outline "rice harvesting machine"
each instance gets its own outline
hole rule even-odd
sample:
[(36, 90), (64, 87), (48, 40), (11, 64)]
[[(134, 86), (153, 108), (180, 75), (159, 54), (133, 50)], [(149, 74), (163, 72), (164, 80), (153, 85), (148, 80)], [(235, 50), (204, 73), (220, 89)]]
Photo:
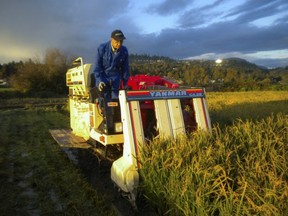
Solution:
[(66, 74), (66, 84), (69, 90), (70, 124), (71, 129), (54, 129), (49, 131), (60, 146), (64, 148), (82, 148), (91, 150), (103, 159), (111, 161), (111, 179), (119, 189), (127, 195), (131, 201), (135, 201), (139, 182), (139, 175), (138, 171), (141, 167), (139, 161), (141, 148), (159, 137), (175, 139), (178, 135), (201, 129), (202, 130), (211, 131), (211, 124), (206, 101), (205, 88), (180, 88), (178, 84), (168, 79), (158, 76), (150, 76), (142, 74), (131, 76), (128, 82), (129, 90), (119, 90), (119, 99), (106, 101), (102, 97), (100, 92), (93, 85), (95, 82), (93, 74), (92, 64), (83, 64), (83, 60), (80, 56), (73, 63), (75, 67), (68, 70)]

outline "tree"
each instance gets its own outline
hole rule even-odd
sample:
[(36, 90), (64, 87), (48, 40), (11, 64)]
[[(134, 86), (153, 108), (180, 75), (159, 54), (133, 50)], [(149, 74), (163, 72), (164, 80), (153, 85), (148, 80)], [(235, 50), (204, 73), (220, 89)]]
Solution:
[(64, 53), (59, 50), (54, 48), (55, 49), (48, 49), (44, 58), (44, 63), (46, 70), (46, 72), (45, 77), (49, 86), (47, 86), (48, 90), (49, 88), (59, 93), (64, 92), (66, 88), (65, 82), (66, 80), (66, 73), (69, 67), (69, 62), (71, 62), (68, 57)]
[(238, 78), (238, 73), (236, 69), (228, 69), (227, 72), (225, 79), (224, 77), (225, 81), (226, 82), (232, 82), (237, 80)]
[(1, 72), (0, 72), (2, 76), (0, 77), (5, 78), (9, 78), (11, 76), (16, 73), (17, 69), (18, 66), (23, 64), (23, 62), (22, 61), (18, 62), (16, 62), (12, 61), (12, 62), (5, 64), (2, 65), (0, 69)]
[(46, 51), (44, 59), (44, 63), (39, 62), (38, 60), (34, 61), (30, 59), (17, 67), (16, 73), (10, 78), (11, 84), (13, 87), (22, 92), (31, 92), (48, 91), (58, 93), (64, 93), (66, 89), (65, 81), (66, 77), (66, 72), (68, 68), (68, 59), (66, 55), (57, 49), (50, 49)]

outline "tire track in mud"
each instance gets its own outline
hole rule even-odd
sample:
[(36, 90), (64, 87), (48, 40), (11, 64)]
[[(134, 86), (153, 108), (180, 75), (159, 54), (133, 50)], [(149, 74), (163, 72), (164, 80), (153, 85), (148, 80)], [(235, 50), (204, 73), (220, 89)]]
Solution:
[[(50, 124), (52, 114), (44, 111), (35, 111), (19, 109), (11, 110), (0, 110), (0, 138), (0, 199), (1, 203), (0, 208), (1, 215), (65, 215), (96, 215), (103, 215), (103, 212), (107, 212), (107, 215), (113, 215), (104, 203), (101, 205), (102, 200), (95, 197), (95, 193), (84, 181), (83, 177), (79, 175), (75, 169), (58, 147), (54, 145), (53, 140), (49, 135), (48, 129)], [(66, 168), (71, 171), (71, 174), (66, 172)], [(82, 197), (85, 201), (83, 203)]]
[(1, 176), (1, 184), (2, 188), (5, 187), (4, 192), (6, 189), (8, 193), (4, 193), (6, 197), (5, 201), (1, 202), (3, 209), (1, 209), (1, 212), (7, 215), (18, 215), (22, 214), (35, 215), (40, 215), (40, 210), (34, 205), (37, 201), (38, 195), (36, 191), (32, 186), (29, 181), (33, 174), (33, 171), (27, 171), (21, 161), (26, 159), (29, 155), (25, 148), (18, 146), (22, 144), (20, 138), (25, 136), (25, 127), (15, 124), (14, 119), (6, 116), (1, 116), (1, 121), (2, 125), (1, 132), (1, 137), (6, 140), (2, 140), (1, 144), (6, 146), (7, 150), (6, 157), (4, 160), (4, 166), (5, 167), (1, 166), (2, 171), (6, 172), (6, 176)]
[[(57, 169), (54, 165), (63, 166), (62, 162), (58, 162), (51, 164), (51, 160), (59, 159), (59, 155), (53, 156), (53, 151), (61, 150), (49, 135), (48, 128), (58, 126), (57, 122), (53, 122), (51, 115), (47, 115), (44, 110), (39, 110), (35, 111), (20, 109), (15, 109), (11, 110), (0, 110), (0, 118), (1, 124), (0, 129), (1, 141), (0, 156), (6, 155), (5, 163), (0, 159), (1, 174), (0, 172), (1, 190), (5, 195), (0, 196), (1, 203), (0, 212), (4, 212), (8, 215), (40, 215), (43, 213), (53, 213), (57, 214), (65, 212), (68, 206), (62, 194), (64, 193), (70, 196), (70, 191), (59, 191), (56, 181), (48, 183), (56, 177), (60, 179), (64, 168)], [(85, 177), (87, 184), (94, 188), (97, 194), (103, 196), (106, 205), (110, 207), (117, 215), (126, 216), (138, 215), (143, 216), (156, 215), (154, 211), (143, 200), (139, 200), (139, 210), (135, 211), (127, 200), (123, 198), (113, 184), (110, 177), (110, 170), (111, 164), (106, 161), (100, 161), (88, 151), (77, 150), (73, 150), (70, 156), (74, 156), (78, 161), (75, 166)], [(52, 148), (48, 148), (44, 146), (49, 144), (55, 146)], [(89, 208), (99, 208), (99, 206), (92, 207), (89, 203)], [(92, 215), (101, 215), (94, 211)], [(54, 112), (60, 114), (66, 116), (60, 112)], [(79, 215), (85, 215), (84, 211)], [(5, 145), (6, 150), (1, 148)], [(68, 186), (72, 182), (67, 182)], [(86, 201), (91, 203), (91, 199)], [(71, 188), (72, 191), (77, 188)], [(48, 138), (50, 140), (42, 140)], [(7, 186), (4, 190), (3, 187)]]
[(147, 202), (141, 195), (137, 201), (137, 210), (134, 209), (132, 205), (129, 201), (114, 184), (111, 179), (110, 174), (110, 170), (112, 163), (106, 160), (100, 160), (99, 162), (99, 157), (93, 154), (89, 150), (85, 149), (66, 149), (65, 151), (70, 159), (77, 165), (88, 181), (97, 191), (101, 193), (110, 205), (114, 210), (118, 216), (155, 216), (157, 215), (155, 211)]

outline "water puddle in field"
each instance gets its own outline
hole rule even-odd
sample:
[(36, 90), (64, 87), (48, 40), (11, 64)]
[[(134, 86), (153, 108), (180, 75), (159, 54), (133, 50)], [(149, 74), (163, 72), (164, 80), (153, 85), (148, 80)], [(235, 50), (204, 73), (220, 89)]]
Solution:
[(77, 149), (73, 149), (65, 148), (66, 149), (62, 149), (67, 155), (70, 160), (76, 165), (78, 165), (78, 162)]
[[(15, 159), (15, 150), (11, 147), (10, 147), (8, 152), (8, 156), (9, 164), (8, 163), (9, 171), (9, 175), (8, 182), (12, 184), (14, 184), (18, 187), (21, 188), (21, 193), (19, 194), (21, 197), (25, 197), (26, 200), (31, 200), (32, 202), (27, 202), (25, 208), (29, 215), (34, 216), (40, 215), (40, 211), (33, 200), (37, 200), (38, 195), (36, 191), (32, 186), (30, 180), (30, 179), (33, 175), (33, 171), (29, 171), (28, 173), (24, 175), (20, 179), (15, 172), (16, 172), (15, 165), (14, 161), (18, 161), (16, 160)], [(21, 152), (19, 156), (24, 158), (29, 156), (30, 155), (26, 152)]]

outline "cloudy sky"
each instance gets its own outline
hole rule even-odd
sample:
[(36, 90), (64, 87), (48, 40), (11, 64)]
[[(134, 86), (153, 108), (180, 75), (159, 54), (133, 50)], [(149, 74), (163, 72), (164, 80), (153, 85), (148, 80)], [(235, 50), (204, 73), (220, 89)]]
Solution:
[(288, 0), (282, 0), (139, 0), (16, 0), (1, 0), (0, 7), (0, 64), (43, 56), (48, 48), (57, 48), (72, 55), (83, 56), (85, 62), (93, 63), (97, 46), (101, 43), (109, 40), (111, 31), (115, 29), (121, 29), (127, 38), (124, 43), (131, 53), (167, 56), (176, 59), (212, 59), (234, 57), (243, 58), (251, 62), (269, 67), (288, 65)]

